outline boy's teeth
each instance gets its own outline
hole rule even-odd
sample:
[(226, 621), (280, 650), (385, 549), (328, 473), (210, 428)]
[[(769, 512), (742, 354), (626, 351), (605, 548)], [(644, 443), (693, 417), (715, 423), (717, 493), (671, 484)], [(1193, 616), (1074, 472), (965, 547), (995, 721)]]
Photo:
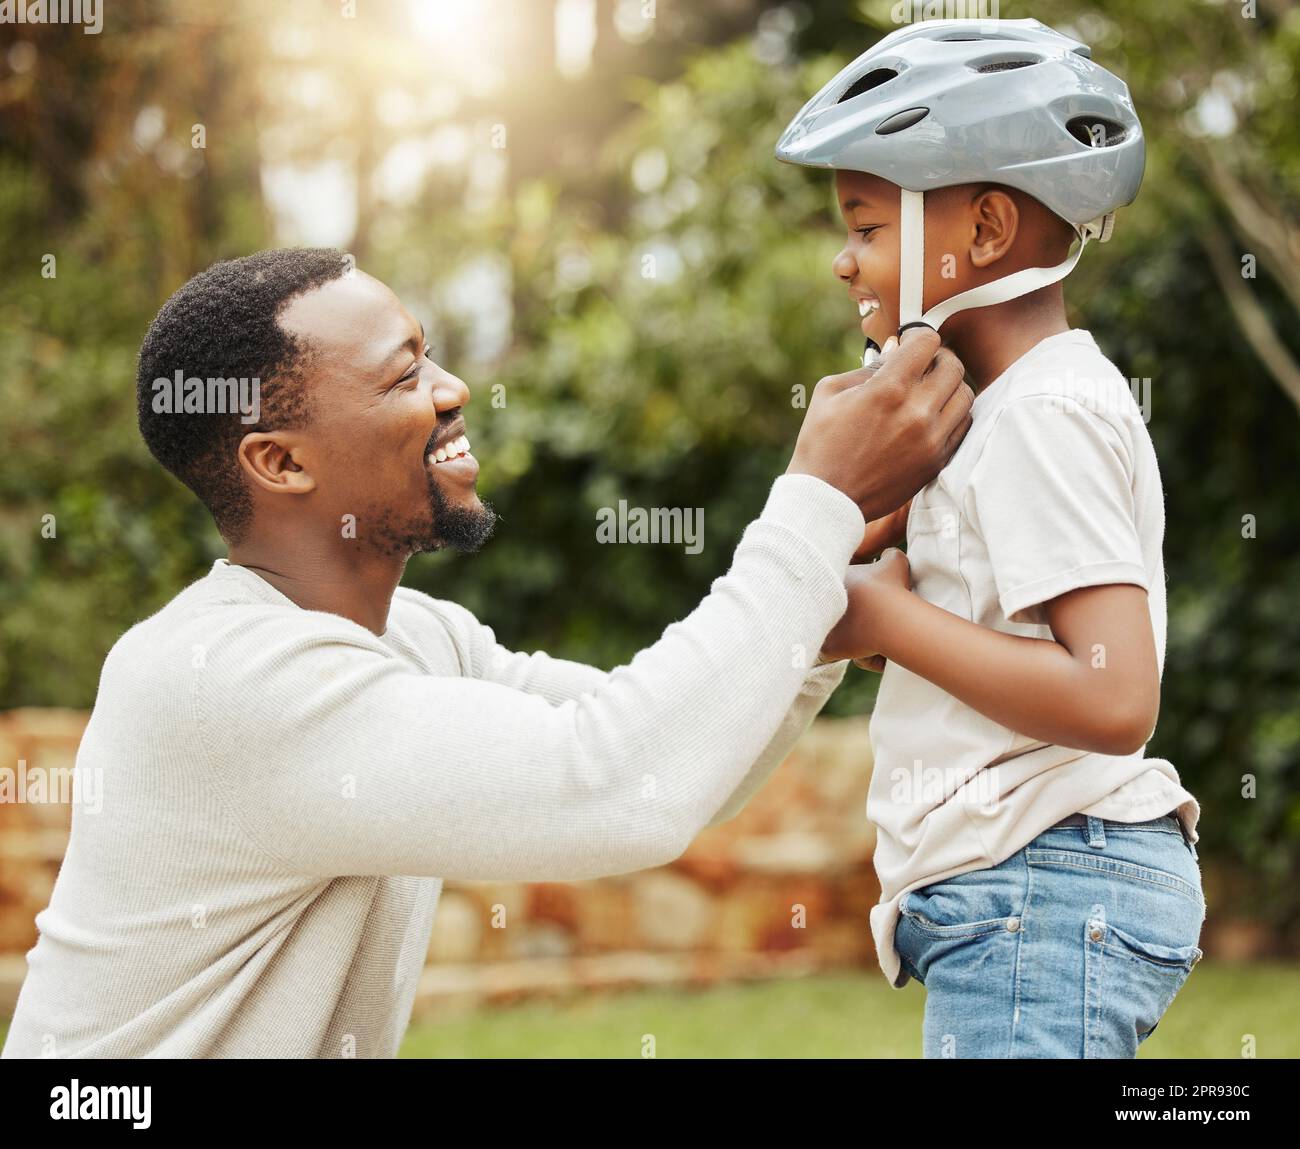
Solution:
[(878, 303), (874, 301), (864, 300), (860, 300), (858, 305), (860, 317), (865, 317), (869, 314), (873, 313), (878, 307)]

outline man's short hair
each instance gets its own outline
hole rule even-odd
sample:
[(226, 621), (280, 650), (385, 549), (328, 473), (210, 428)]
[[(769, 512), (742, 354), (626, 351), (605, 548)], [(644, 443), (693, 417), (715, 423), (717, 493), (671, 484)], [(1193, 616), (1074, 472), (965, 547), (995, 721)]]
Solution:
[[(312, 405), (303, 383), (311, 348), (281, 328), (277, 319), (291, 299), (345, 274), (351, 266), (340, 251), (321, 248), (273, 249), (214, 264), (188, 281), (167, 300), (151, 324), (141, 346), (137, 374), (137, 406), (140, 431), (152, 455), (201, 499), (227, 542), (237, 542), (247, 531), (252, 519), (252, 501), (237, 460), (237, 447), (245, 433), (298, 428), (310, 418)], [(240, 410), (180, 412), (160, 398), (155, 379), (174, 380), (179, 372), (181, 379), (259, 380), (260, 417), (252, 424), (242, 421)]]

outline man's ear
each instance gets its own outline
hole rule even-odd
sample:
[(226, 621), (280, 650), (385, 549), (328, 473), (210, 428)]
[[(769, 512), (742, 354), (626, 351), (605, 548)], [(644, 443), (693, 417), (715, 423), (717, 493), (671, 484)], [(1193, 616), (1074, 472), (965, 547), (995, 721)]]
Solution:
[(971, 202), (971, 241), (969, 251), (971, 262), (977, 268), (988, 267), (1006, 256), (1013, 246), (1020, 226), (1020, 210), (1014, 199), (1003, 190), (991, 188), (979, 192)]
[(302, 446), (292, 434), (284, 432), (254, 432), (244, 436), (238, 447), (238, 460), (243, 472), (248, 479), (270, 493), (289, 494), (304, 494), (313, 491), (316, 486), (315, 480), (299, 461), (305, 453)]

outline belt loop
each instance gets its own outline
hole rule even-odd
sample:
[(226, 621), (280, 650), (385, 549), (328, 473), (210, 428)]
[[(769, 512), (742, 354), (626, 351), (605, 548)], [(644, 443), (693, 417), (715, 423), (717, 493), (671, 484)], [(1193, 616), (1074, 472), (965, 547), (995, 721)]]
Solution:
[(1105, 837), (1103, 819), (1087, 814), (1086, 832), (1089, 848), (1100, 849), (1105, 847)]

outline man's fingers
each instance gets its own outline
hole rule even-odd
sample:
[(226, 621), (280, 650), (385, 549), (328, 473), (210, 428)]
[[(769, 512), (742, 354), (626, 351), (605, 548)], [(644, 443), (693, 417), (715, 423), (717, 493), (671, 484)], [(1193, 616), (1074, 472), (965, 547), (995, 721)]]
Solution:
[(865, 368), (860, 367), (840, 374), (826, 377), (818, 382), (817, 391), (835, 394), (877, 380), (881, 385), (904, 384), (909, 388), (925, 378), (925, 371), (933, 369), (932, 359), (939, 346), (939, 335), (929, 327), (908, 329), (901, 338), (891, 336), (882, 349), (881, 358), (875, 365)]
[(950, 458), (962, 441), (972, 425), (973, 417), (968, 411), (951, 431), (946, 439), (944, 449), (945, 458)]
[(910, 327), (898, 337), (898, 347), (889, 355), (889, 363), (891, 367), (896, 364), (905, 373), (919, 375), (933, 358), (941, 343), (939, 333), (930, 327)]
[(938, 414), (937, 421), (939, 432), (945, 436), (945, 455), (950, 457), (966, 434), (972, 424), (972, 408), (975, 396), (972, 388), (963, 381), (954, 390)]
[(913, 327), (904, 331), (897, 346), (883, 362), (875, 376), (882, 384), (903, 383), (908, 395), (935, 416), (952, 400), (963, 383), (965, 371), (960, 359), (950, 350), (941, 346), (939, 334), (929, 327)]
[(973, 389), (963, 379), (951, 393), (939, 412), (940, 419), (946, 423), (956, 424), (971, 411), (975, 397)]
[(882, 357), (874, 371), (869, 371), (857, 382), (865, 382), (867, 378), (879, 382), (880, 386), (901, 385), (908, 390), (923, 377), (940, 343), (938, 333), (929, 328), (910, 328), (899, 339), (891, 337), (882, 349)]
[(890, 336), (882, 349), (882, 358), (875, 366), (864, 368), (860, 367), (840, 374), (825, 377), (816, 384), (819, 392), (838, 393), (875, 379), (913, 384), (919, 381), (924, 382), (934, 373), (936, 366), (950, 360), (956, 367), (959, 380), (962, 373), (960, 363), (952, 353), (940, 348), (940, 338), (937, 332), (928, 327), (910, 328), (899, 337)]
[(936, 352), (931, 363), (920, 381), (918, 391), (941, 409), (963, 384), (965, 373), (964, 367), (959, 358), (947, 348), (940, 348)]
[(866, 383), (870, 379), (876, 374), (876, 368), (872, 367), (864, 368), (860, 367), (843, 373), (824, 377), (816, 383), (815, 394), (835, 394)]

